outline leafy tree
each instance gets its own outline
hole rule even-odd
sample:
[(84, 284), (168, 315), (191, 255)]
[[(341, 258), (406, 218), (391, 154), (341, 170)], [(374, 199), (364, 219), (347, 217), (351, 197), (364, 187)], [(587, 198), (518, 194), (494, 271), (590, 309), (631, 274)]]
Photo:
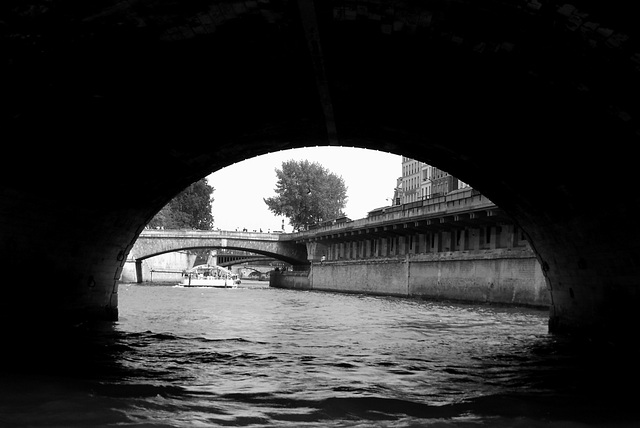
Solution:
[(212, 195), (214, 188), (208, 184), (205, 178), (204, 178), (192, 184), (175, 197), (157, 213), (149, 223), (149, 227), (154, 228), (160, 228), (173, 229), (184, 228), (204, 230), (211, 230), (213, 226), (213, 217), (211, 211), (211, 203), (213, 199)]
[(289, 218), (290, 223), (294, 230), (305, 230), (312, 224), (340, 217), (345, 215), (343, 211), (347, 198), (346, 194), (347, 188), (342, 177), (331, 172), (316, 162), (311, 163), (307, 160), (299, 161), (290, 160), (282, 163), (282, 169), (275, 169), (278, 179), (275, 190), (276, 196), (263, 199), (270, 211), (277, 215), (283, 215)]

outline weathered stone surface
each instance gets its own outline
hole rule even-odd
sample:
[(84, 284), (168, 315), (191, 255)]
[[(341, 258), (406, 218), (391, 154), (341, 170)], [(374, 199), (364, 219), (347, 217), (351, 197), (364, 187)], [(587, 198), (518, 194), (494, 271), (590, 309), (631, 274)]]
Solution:
[(314, 263), (303, 287), (299, 285), (301, 281), (297, 272), (274, 276), (271, 286), (287, 288), (304, 288), (327, 291), (381, 295), (422, 297), (427, 299), (528, 306), (546, 308), (551, 304), (550, 294), (542, 271), (533, 254), (529, 251), (502, 250), (483, 250), (474, 254), (459, 252), (424, 255), (411, 255), (404, 258), (394, 257), (369, 260), (351, 260)]

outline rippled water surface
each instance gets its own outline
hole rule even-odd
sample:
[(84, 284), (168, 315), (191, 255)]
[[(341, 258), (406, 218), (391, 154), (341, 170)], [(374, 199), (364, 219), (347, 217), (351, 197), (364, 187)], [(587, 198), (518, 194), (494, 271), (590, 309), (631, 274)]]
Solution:
[(435, 303), (409, 299), (271, 289), (255, 284), (229, 290), (122, 284), (120, 288), (120, 320), (115, 326), (97, 331), (80, 328), (74, 334), (57, 337), (55, 330), (38, 332), (42, 346), (1, 372), (0, 401), (0, 426), (314, 426), (445, 427), (638, 426), (635, 355), (615, 355), (615, 349), (572, 344), (546, 334), (547, 311)]

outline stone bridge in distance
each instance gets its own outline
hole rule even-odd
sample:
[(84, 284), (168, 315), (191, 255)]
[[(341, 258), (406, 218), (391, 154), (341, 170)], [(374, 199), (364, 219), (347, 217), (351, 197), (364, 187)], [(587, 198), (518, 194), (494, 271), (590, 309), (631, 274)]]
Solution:
[(199, 248), (221, 248), (241, 250), (271, 257), (295, 265), (308, 264), (306, 245), (290, 240), (283, 239), (283, 234), (273, 233), (262, 233), (246, 232), (185, 230), (179, 229), (177, 230), (145, 230), (139, 236), (129, 255), (129, 259), (133, 259), (136, 264), (136, 275), (140, 283), (142, 276), (142, 261), (148, 258), (174, 251)]

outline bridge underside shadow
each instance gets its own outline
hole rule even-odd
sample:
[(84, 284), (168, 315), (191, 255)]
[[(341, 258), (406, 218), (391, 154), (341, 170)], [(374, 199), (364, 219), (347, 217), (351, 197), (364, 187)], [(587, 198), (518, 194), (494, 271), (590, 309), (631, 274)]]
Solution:
[[(553, 332), (626, 337), (640, 326), (634, 311), (640, 300), (640, 235), (636, 219), (640, 201), (633, 188), (637, 161), (629, 151), (638, 145), (639, 96), (637, 27), (624, 3), (577, 2), (573, 5), (458, 1), (425, 3), (349, 2), (246, 2), (233, 7), (214, 0), (168, 8), (151, 1), (143, 8), (116, 0), (63, 8), (34, 0), (30, 9), (3, 4), (6, 77), (2, 84), (5, 95), (2, 123), (6, 140), (0, 190), (0, 256), (8, 272), (36, 261), (47, 269), (47, 281), (5, 287), (6, 302), (29, 302), (30, 315), (24, 329), (51, 321), (117, 317), (117, 281), (127, 254), (149, 219), (182, 188), (211, 172), (255, 155), (295, 147), (336, 144), (389, 151), (436, 165), (474, 186), (512, 216), (529, 237), (553, 293), (549, 327)], [(4, 319), (24, 319), (21, 304), (2, 309)], [(376, 172), (354, 161), (368, 175)]]
[(219, 261), (217, 264), (224, 267), (228, 267), (246, 263), (254, 263), (258, 262), (265, 263), (272, 263), (278, 261), (278, 259), (272, 257), (256, 255), (252, 256), (248, 255), (243, 257), (227, 257), (223, 256), (219, 257)]

